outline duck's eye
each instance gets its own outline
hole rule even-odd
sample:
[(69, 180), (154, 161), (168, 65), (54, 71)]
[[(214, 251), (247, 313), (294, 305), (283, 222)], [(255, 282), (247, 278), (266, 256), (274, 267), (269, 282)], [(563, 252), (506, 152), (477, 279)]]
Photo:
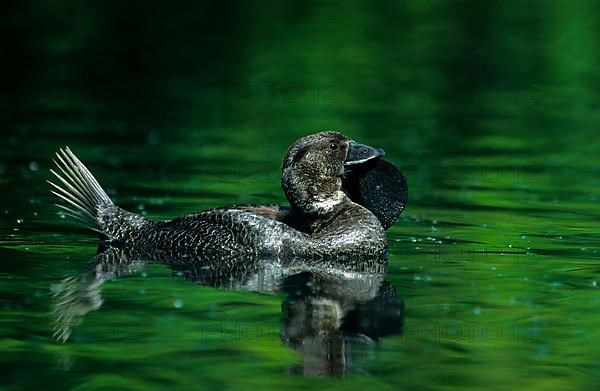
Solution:
[(336, 150), (339, 148), (339, 145), (335, 143), (331, 143), (329, 147), (331, 148), (329, 149)]

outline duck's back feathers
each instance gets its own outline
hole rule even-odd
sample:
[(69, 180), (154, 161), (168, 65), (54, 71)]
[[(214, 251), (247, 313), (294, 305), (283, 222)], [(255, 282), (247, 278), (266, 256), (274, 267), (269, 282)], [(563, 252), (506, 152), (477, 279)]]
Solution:
[(310, 233), (310, 221), (305, 217), (290, 207), (275, 205), (249, 205), (240, 207), (239, 208), (243, 210), (281, 222), (298, 231), (306, 233)]

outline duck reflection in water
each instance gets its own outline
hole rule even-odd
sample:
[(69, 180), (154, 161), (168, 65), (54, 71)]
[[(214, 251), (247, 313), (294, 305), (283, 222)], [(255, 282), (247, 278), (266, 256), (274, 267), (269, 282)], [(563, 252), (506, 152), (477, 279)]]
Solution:
[(397, 296), (395, 288), (383, 279), (385, 273), (358, 273), (350, 280), (331, 275), (322, 275), (312, 272), (305, 272), (286, 278), (281, 286), (288, 294), (282, 305), (281, 328), (281, 338), (284, 343), (298, 351), (302, 358), (302, 363), (289, 369), (294, 373), (310, 376), (343, 376), (352, 364), (369, 358), (368, 352), (373, 349), (381, 337), (402, 333), (404, 306), (402, 298)]
[(343, 376), (353, 364), (367, 359), (379, 340), (386, 335), (397, 335), (402, 332), (404, 305), (393, 286), (384, 280), (387, 267), (386, 259), (348, 260), (342, 264), (334, 262), (270, 259), (238, 259), (225, 262), (220, 259), (205, 259), (188, 257), (170, 258), (168, 254), (151, 254), (144, 250), (112, 248), (100, 248), (91, 270), (83, 275), (68, 277), (55, 287), (53, 300), (54, 338), (66, 343), (75, 328), (83, 322), (86, 314), (101, 308), (103, 302), (101, 288), (103, 282), (140, 271), (150, 262), (166, 262), (176, 275), (198, 284), (224, 289), (246, 290), (255, 292), (273, 294), (282, 292), (287, 295), (282, 304), (280, 331), (281, 342), (299, 352), (302, 362), (287, 369), (292, 373), (313, 376)]

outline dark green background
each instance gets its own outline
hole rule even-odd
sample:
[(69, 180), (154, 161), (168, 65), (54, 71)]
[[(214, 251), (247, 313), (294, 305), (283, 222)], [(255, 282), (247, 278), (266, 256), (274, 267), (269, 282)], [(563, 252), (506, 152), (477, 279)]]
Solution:
[[(3, 1), (0, 19), (0, 215), (0, 365), (3, 370), (0, 385), (18, 386), (141, 387), (149, 385), (233, 389), (244, 387), (410, 388), (595, 389), (600, 380), (599, 245), (600, 3), (592, 0), (504, 1), (246, 1), (234, 2), (64, 1)], [(286, 147), (300, 136), (324, 129), (337, 129), (362, 142), (386, 148), (388, 159), (401, 167), (408, 177), (411, 201), (401, 219), (389, 232), (390, 249), (388, 278), (406, 302), (406, 334), (383, 339), (366, 360), (356, 364), (344, 379), (312, 379), (287, 375), (284, 368), (300, 358), (278, 340), (281, 297), (211, 289), (173, 278), (167, 266), (154, 265), (142, 272), (113, 281), (103, 286), (104, 307), (89, 313), (66, 345), (52, 340), (49, 289), (64, 277), (84, 272), (96, 246), (96, 239), (58, 215), (45, 183), (57, 147), (69, 145), (86, 163), (120, 206), (157, 218), (167, 218), (207, 208), (236, 203), (283, 203), (278, 168)], [(269, 324), (271, 335), (256, 339), (202, 337), (202, 326), (218, 324)], [(477, 324), (474, 335), (467, 335), (468, 326)]]

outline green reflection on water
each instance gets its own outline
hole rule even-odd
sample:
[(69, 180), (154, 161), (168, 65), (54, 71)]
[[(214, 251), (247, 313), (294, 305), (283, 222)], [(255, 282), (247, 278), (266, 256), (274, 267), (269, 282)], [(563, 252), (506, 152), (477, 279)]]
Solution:
[[(0, 118), (6, 135), (0, 145), (1, 227), (0, 318), (3, 382), (9, 386), (144, 387), (152, 384), (204, 388), (272, 388), (405, 386), (409, 388), (472, 387), (560, 389), (591, 388), (599, 381), (600, 327), (598, 284), (599, 153), (598, 56), (599, 11), (597, 2), (531, 1), (478, 2), (445, 0), (418, 2), (350, 2), (205, 4), (149, 5), (144, 2), (66, 2), (34, 1), (11, 4), (1, 18), (4, 32)], [(350, 364), (349, 381), (289, 376), (284, 369), (301, 359), (278, 339), (282, 296), (220, 290), (195, 285), (173, 276), (166, 266), (156, 265), (103, 285), (103, 308), (88, 314), (67, 345), (51, 340), (50, 288), (64, 277), (84, 272), (97, 244), (94, 238), (58, 216), (45, 183), (54, 149), (69, 144), (91, 168), (119, 205), (159, 219), (208, 208), (236, 203), (284, 203), (279, 184), (279, 163), (287, 146), (301, 135), (323, 129), (338, 129), (360, 141), (384, 147), (390, 160), (404, 169), (410, 184), (410, 202), (401, 220), (389, 232), (390, 248), (388, 280), (406, 301), (405, 333), (385, 338), (359, 362)], [(252, 340), (235, 329), (247, 323), (265, 325), (265, 334)], [(224, 324), (226, 333), (207, 334), (203, 329)]]

